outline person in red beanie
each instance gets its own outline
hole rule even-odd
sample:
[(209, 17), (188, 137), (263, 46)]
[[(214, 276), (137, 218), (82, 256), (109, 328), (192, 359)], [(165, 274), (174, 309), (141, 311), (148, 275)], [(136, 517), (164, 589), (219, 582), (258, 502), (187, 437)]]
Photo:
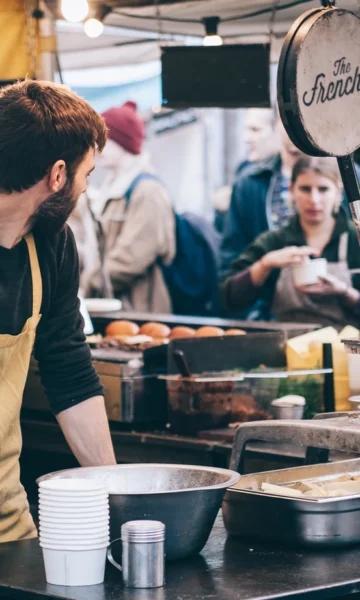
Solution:
[(142, 149), (145, 136), (145, 130), (144, 123), (137, 111), (137, 105), (132, 101), (127, 101), (120, 107), (114, 107), (107, 110), (102, 115), (108, 128), (108, 137), (113, 140), (124, 149), (128, 152), (135, 155), (141, 154)]
[[(80, 284), (83, 295), (115, 297), (122, 300), (124, 310), (166, 313), (171, 311), (171, 301), (159, 263), (170, 264), (175, 256), (175, 219), (168, 192), (153, 171), (148, 154), (144, 149), (145, 126), (134, 102), (128, 101), (121, 106), (108, 109), (102, 115), (108, 130), (108, 140), (102, 153), (97, 157), (94, 178), (88, 188), (87, 198), (97, 230), (99, 252), (95, 258), (92, 250), (95, 243), (86, 243), (87, 237), (90, 233), (89, 222), (85, 225), (86, 207), (81, 203), (77, 214), (81, 216), (84, 234), (82, 248), (83, 263)], [(75, 226), (75, 234), (81, 246), (79, 227)]]

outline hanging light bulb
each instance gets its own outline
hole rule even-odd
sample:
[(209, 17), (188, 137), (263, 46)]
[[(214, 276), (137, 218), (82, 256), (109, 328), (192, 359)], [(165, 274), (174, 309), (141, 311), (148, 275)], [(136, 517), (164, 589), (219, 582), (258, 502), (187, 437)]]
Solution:
[(203, 39), (203, 46), (218, 46), (223, 44), (222, 37), (217, 33), (218, 25), (221, 19), (217, 16), (212, 16), (210, 17), (206, 17), (202, 19), (205, 29), (206, 34)]
[(84, 24), (84, 31), (88, 37), (93, 38), (99, 37), (103, 33), (104, 29), (103, 21), (110, 12), (111, 14), (112, 8), (108, 5), (104, 4), (100, 4), (92, 7), (89, 17)]
[(67, 21), (74, 22), (78, 22), (82, 21), (87, 17), (89, 10), (88, 0), (61, 0), (61, 11), (63, 16)]
[(96, 38), (100, 36), (103, 32), (104, 31), (104, 27), (103, 23), (99, 20), (95, 18), (90, 18), (85, 21), (84, 26), (84, 30), (87, 36), (91, 38)]

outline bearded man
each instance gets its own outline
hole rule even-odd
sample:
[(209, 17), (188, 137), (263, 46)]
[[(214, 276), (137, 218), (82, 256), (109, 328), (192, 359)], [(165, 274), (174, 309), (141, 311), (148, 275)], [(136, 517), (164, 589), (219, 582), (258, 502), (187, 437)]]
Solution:
[(27, 80), (0, 89), (0, 396), (0, 542), (36, 537), (37, 533), (31, 517), (25, 492), (20, 482), (19, 457), (21, 447), (20, 412), (22, 397), (32, 351), (38, 361), (42, 380), (51, 406), (70, 447), (81, 465), (115, 464), (115, 459), (100, 384), (91, 364), (90, 352), (85, 340), (77, 295), (78, 289), (78, 259), (73, 235), (65, 223), (79, 196), (86, 188), (88, 176), (94, 167), (94, 154), (105, 146), (106, 128), (101, 117), (82, 99), (63, 86), (47, 82)]

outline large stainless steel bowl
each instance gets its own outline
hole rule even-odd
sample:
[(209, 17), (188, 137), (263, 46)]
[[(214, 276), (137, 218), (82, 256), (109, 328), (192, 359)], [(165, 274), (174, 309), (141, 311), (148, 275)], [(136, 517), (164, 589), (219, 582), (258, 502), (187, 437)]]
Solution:
[(38, 479), (38, 482), (50, 478), (66, 478), (79, 477), (101, 480), (109, 493), (111, 539), (119, 538), (121, 525), (129, 520), (138, 519), (162, 520), (166, 527), (166, 538), (165, 549), (167, 559), (172, 560), (184, 557), (199, 552), (206, 543), (222, 500), (226, 488), (233, 486), (239, 479), (239, 475), (233, 471), (219, 468), (187, 465), (161, 464), (132, 464), (122, 465), (76, 468), (49, 473)]

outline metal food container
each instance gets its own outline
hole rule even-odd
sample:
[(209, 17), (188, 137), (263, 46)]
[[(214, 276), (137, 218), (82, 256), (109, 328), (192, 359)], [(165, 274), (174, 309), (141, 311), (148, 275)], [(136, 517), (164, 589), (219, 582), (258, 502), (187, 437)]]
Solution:
[(231, 535), (269, 542), (286, 543), (285, 544), (324, 547), (334, 547), (360, 543), (360, 495), (334, 498), (296, 498), (273, 495), (259, 490), (263, 482), (284, 485), (300, 480), (305, 481), (311, 479), (322, 480), (348, 473), (360, 475), (360, 458), (352, 460), (264, 472), (242, 476), (238, 484), (227, 490), (222, 507), (225, 527)]
[[(350, 460), (271, 471), (242, 476), (236, 485), (226, 491), (222, 507), (225, 526), (230, 535), (265, 541), (307, 546), (332, 547), (360, 543), (360, 494), (327, 498), (293, 497), (261, 491), (261, 484), (265, 482), (277, 485), (286, 485), (297, 481), (334, 479), (344, 474), (360, 475), (360, 457)], [(247, 423), (240, 426), (235, 437), (229, 468), (240, 470), (246, 443), (252, 440), (275, 442), (288, 442), (312, 449), (317, 448), (360, 453), (360, 416), (357, 412), (327, 415), (330, 418), (321, 418), (308, 421), (280, 421)]]

